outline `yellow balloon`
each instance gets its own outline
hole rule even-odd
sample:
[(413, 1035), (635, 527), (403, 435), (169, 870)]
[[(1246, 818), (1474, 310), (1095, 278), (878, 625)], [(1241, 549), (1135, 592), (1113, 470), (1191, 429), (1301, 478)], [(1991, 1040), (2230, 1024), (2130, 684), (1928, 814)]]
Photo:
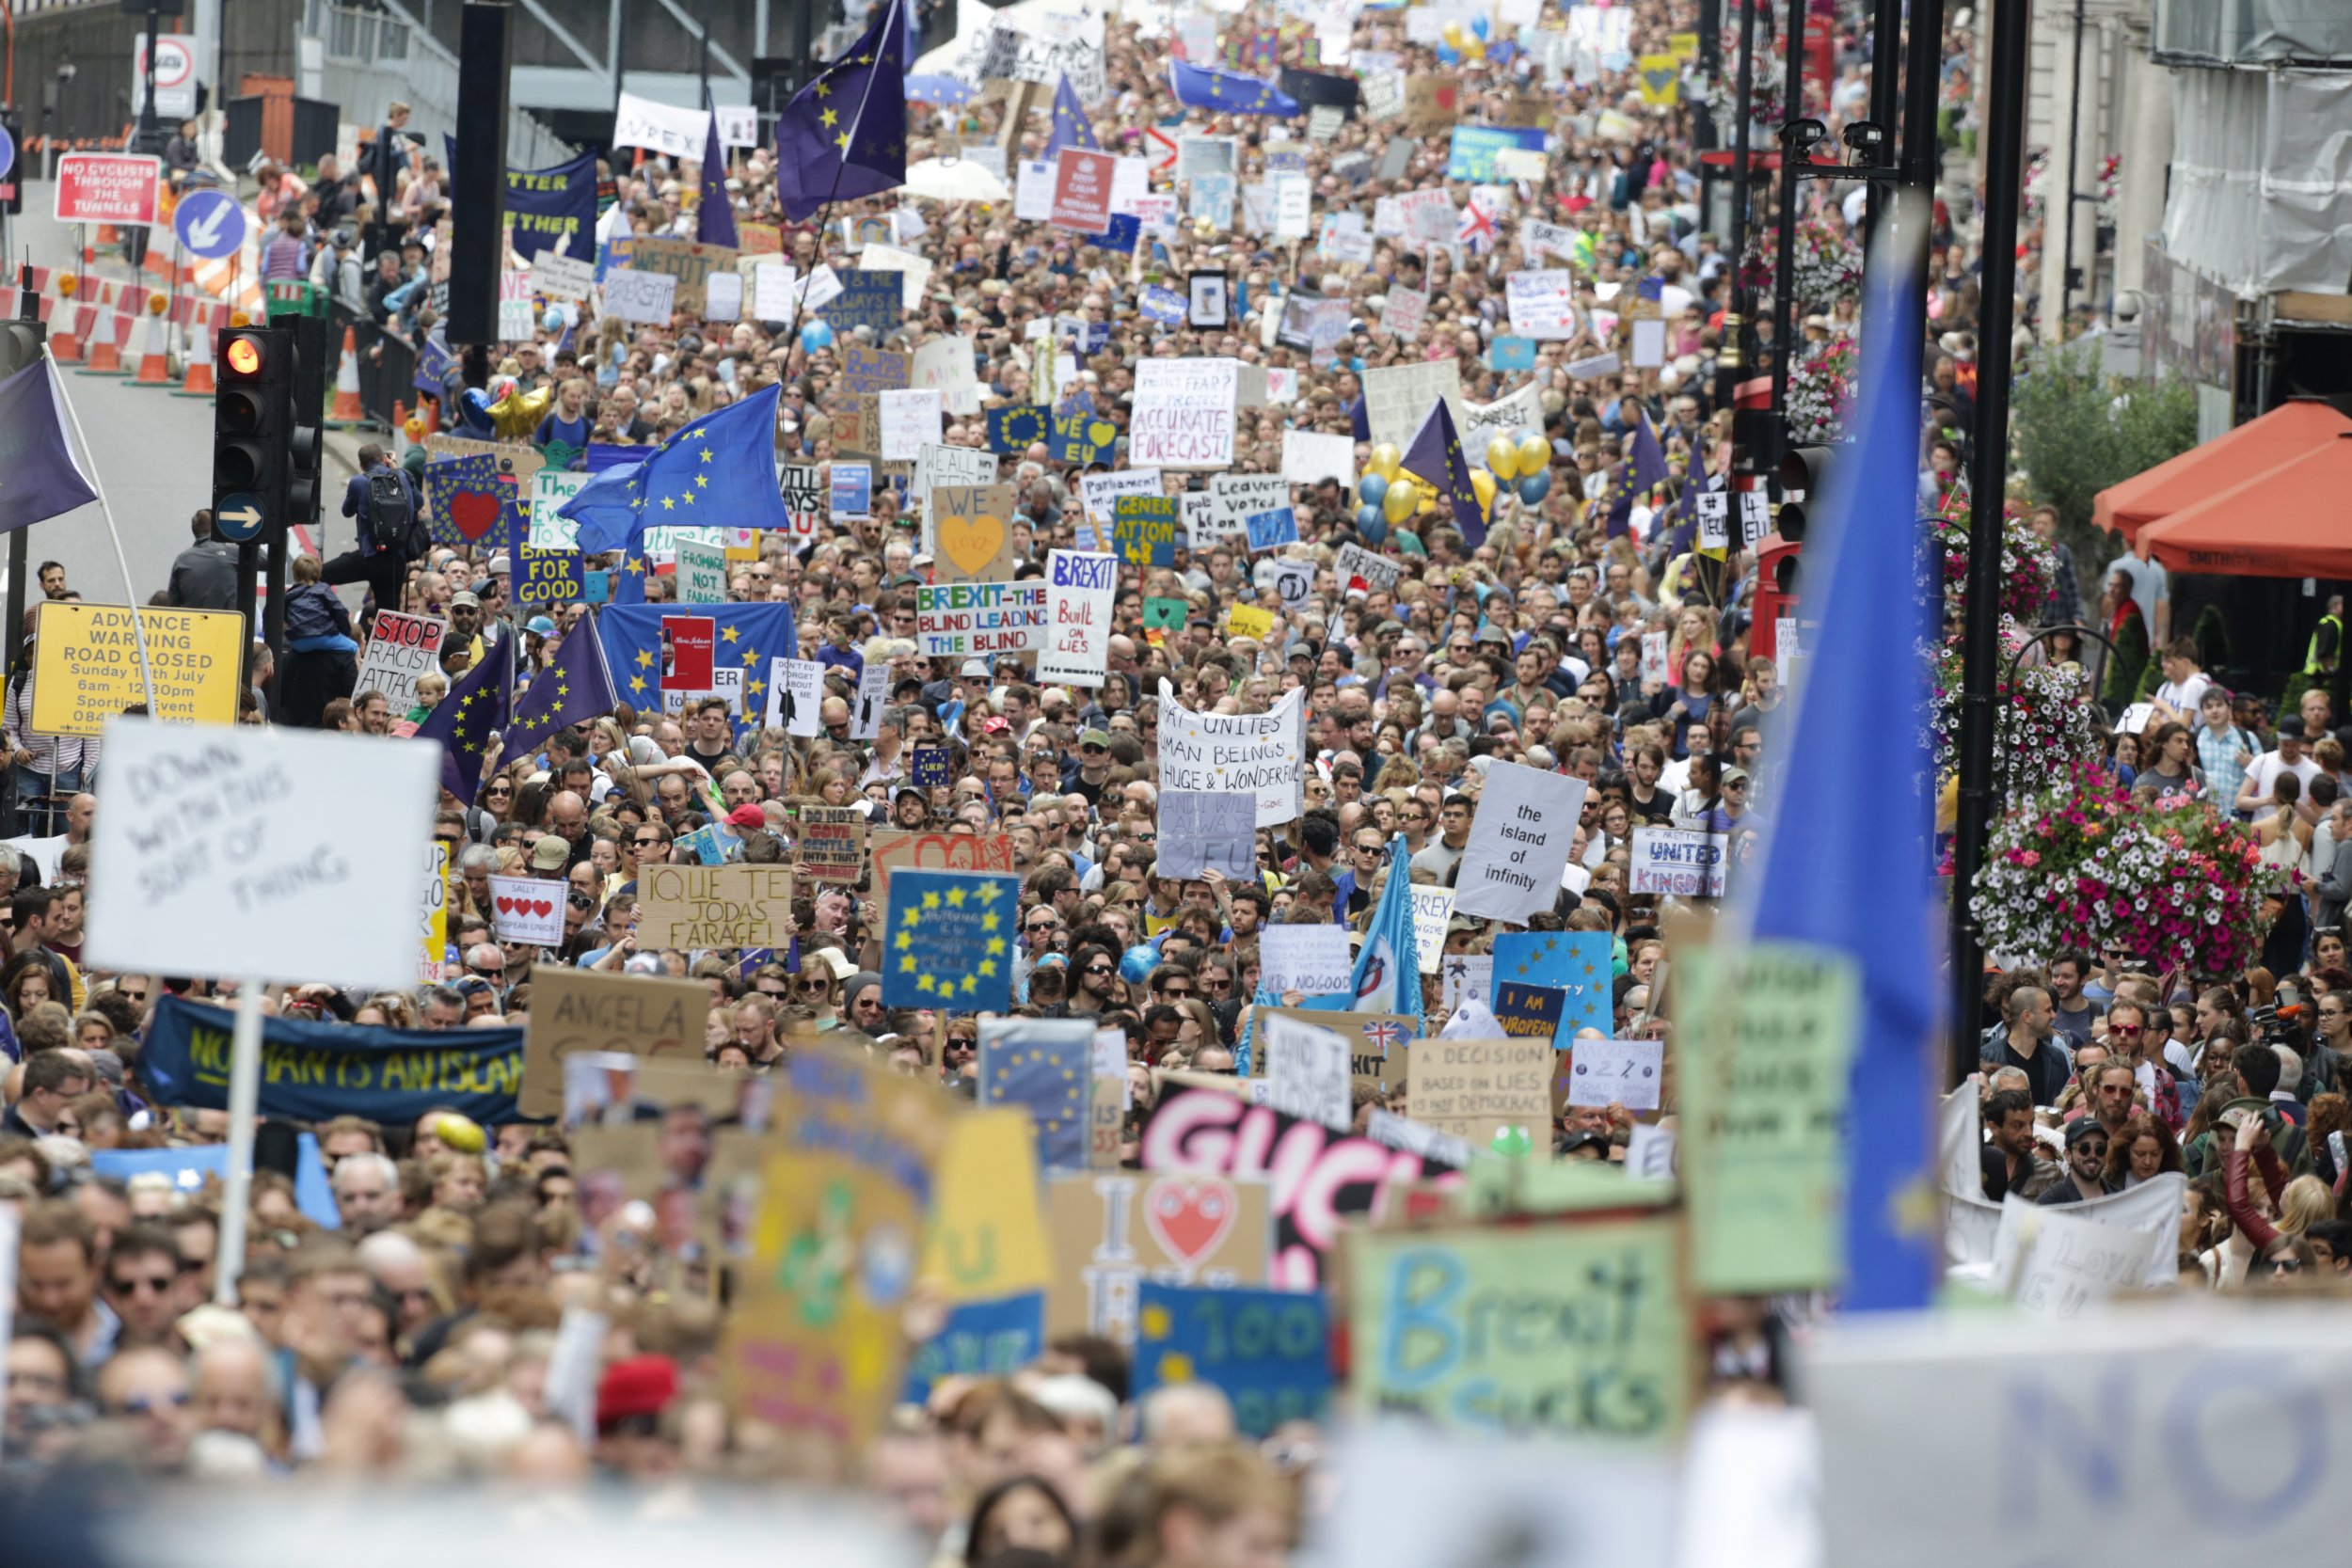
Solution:
[(1486, 466), (1497, 479), (1507, 480), (1513, 478), (1518, 463), (1518, 447), (1509, 436), (1498, 435), (1491, 439), (1486, 453)]
[(1473, 469), (1470, 473), (1471, 483), (1478, 499), (1482, 515), (1490, 516), (1493, 501), (1498, 490), (1497, 477), (1484, 469)]
[(1459, 50), (1464, 46), (1465, 31), (1460, 22), (1449, 20), (1441, 28), (1441, 37), (1447, 44)]
[(1435, 493), (1421, 496), (1417, 513), (1426, 515), (1435, 513), (1436, 508)]
[(1552, 460), (1553, 452), (1549, 444), (1542, 436), (1531, 435), (1520, 440), (1518, 447), (1518, 468), (1519, 476), (1524, 478), (1545, 470)]
[(1462, 39), (1457, 46), (1466, 59), (1473, 61), (1484, 60), (1486, 54), (1486, 43), (1472, 35)]
[(554, 389), (551, 385), (528, 394), (516, 390), (510, 391), (488, 409), (493, 425), (502, 437), (514, 439), (528, 436), (534, 430), (553, 403)]
[(1381, 442), (1372, 448), (1368, 459), (1369, 471), (1388, 481), (1395, 482), (1402, 454), (1392, 442)]
[(1391, 524), (1400, 524), (1415, 513), (1421, 499), (1418, 489), (1409, 479), (1392, 478), (1382, 504), (1384, 516)]

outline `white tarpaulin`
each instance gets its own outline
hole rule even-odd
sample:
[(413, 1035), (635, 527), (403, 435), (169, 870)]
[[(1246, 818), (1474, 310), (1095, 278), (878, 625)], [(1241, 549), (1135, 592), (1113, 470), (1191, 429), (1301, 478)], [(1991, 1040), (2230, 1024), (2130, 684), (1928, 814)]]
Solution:
[(2245, 296), (2290, 290), (2343, 295), (2352, 284), (2352, 140), (2343, 131), (2352, 120), (2352, 77), (2337, 71), (2285, 70), (2267, 71), (2173, 71), (2174, 133), (2162, 241), (2168, 256)]

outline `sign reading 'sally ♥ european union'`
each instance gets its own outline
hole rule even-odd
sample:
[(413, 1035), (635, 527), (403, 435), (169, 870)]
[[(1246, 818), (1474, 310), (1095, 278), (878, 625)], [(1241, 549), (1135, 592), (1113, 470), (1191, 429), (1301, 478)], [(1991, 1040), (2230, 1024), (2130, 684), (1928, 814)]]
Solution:
[(1009, 1007), (1013, 938), (1017, 931), (1018, 878), (977, 874), (906, 870), (891, 878), (883, 946), (884, 1002), (888, 1006), (942, 1008), (959, 1012), (1002, 1012)]

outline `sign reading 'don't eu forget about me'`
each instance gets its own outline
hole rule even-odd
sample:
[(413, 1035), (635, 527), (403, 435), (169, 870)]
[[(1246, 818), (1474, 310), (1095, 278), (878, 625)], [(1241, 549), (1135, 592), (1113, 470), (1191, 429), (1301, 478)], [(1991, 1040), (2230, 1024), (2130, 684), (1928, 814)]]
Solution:
[[(149, 700), (141, 668), (137, 632), (130, 608), (51, 600), (40, 606), (34, 666), (32, 730), (47, 736), (96, 736), (107, 720)], [(245, 623), (237, 613), (151, 608), (137, 611), (153, 684), (153, 716), (173, 721), (228, 725), (235, 721)]]

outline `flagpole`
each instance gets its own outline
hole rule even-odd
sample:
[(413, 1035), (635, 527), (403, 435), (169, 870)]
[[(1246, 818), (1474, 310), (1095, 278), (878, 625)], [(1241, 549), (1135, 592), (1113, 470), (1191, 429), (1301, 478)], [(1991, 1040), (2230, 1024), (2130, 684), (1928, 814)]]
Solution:
[(88, 463), (87, 476), (102, 511), (125, 584), (126, 599), (131, 610), (144, 694), (149, 716), (159, 720), (166, 717), (157, 710), (152, 686), (151, 669), (144, 631), (143, 618), (120, 538), (104, 493), (95, 459), (74, 408), (44, 348), (42, 358), (48, 370), (53, 393), (65, 409), (85, 460)]
[[(850, 150), (856, 147), (857, 137), (879, 70), (869, 66), (866, 87), (849, 130), (849, 145), (838, 159), (832, 189), (818, 214), (811, 273), (822, 262), (822, 245), (830, 214), (837, 199), (840, 184), (848, 165)], [(805, 308), (807, 282), (804, 278), (795, 293), (794, 312), (787, 329), (787, 366), (792, 349), (798, 343), (800, 325)], [(882, 19), (887, 29), (893, 17), (902, 16), (905, 0), (891, 0)], [(901, 75), (913, 62), (900, 60)]]

